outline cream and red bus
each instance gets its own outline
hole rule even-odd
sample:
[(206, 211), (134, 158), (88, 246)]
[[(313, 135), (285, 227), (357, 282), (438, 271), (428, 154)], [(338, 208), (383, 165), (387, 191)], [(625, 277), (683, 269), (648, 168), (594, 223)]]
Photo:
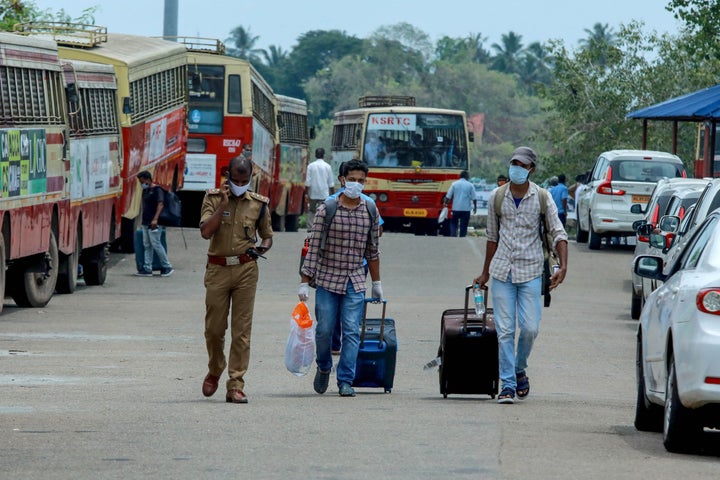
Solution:
[(278, 207), (272, 194), (276, 179), (277, 103), (271, 87), (248, 61), (225, 55), (225, 46), (219, 40), (187, 37), (173, 37), (186, 50), (187, 68), (189, 136), (187, 150), (185, 180), (184, 188), (179, 194), (183, 201), (185, 223), (194, 226), (198, 225), (202, 199), (207, 189), (219, 187), (225, 180), (230, 159), (241, 154), (244, 146), (251, 146), (252, 160), (256, 168), (254, 191), (271, 198), (270, 210), (274, 213)]
[(336, 173), (340, 163), (356, 158), (368, 162), (369, 174), (363, 192), (375, 200), (384, 221), (384, 230), (410, 230), (417, 234), (438, 235), (438, 217), (443, 206), (442, 199), (452, 183), (458, 179), (461, 171), (468, 169), (468, 146), (472, 138), (468, 131), (466, 116), (464, 111), (416, 106), (414, 97), (398, 96), (369, 96), (359, 98), (359, 108), (334, 113), (332, 142), (332, 162)]
[(276, 187), (273, 193), (274, 202), (277, 206), (274, 213), (279, 220), (278, 231), (298, 231), (298, 218), (303, 212), (303, 202), (306, 173), (309, 151), (309, 142), (313, 132), (308, 125), (308, 114), (307, 105), (304, 100), (276, 94), (278, 111), (278, 124), (279, 140), (277, 157), (278, 161)]
[(187, 88), (186, 50), (183, 45), (157, 38), (110, 33), (104, 27), (56, 22), (33, 22), (15, 25), (15, 30), (23, 34), (50, 38), (56, 41), (60, 58), (111, 65), (114, 69), (117, 81), (116, 99), (120, 122), (123, 160), (121, 171), (121, 204), (122, 227), (120, 247), (121, 251), (133, 251), (133, 234), (140, 222), (141, 192), (135, 175), (144, 169), (150, 171), (155, 182), (170, 190), (178, 190), (183, 184), (187, 138), (186, 108)]

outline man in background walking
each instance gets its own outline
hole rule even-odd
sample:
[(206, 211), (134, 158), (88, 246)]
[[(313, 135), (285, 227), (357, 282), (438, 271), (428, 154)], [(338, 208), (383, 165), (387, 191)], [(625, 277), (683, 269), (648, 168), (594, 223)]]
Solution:
[(460, 179), (454, 182), (443, 199), (443, 206), (447, 206), (450, 200), (452, 200), (452, 215), (450, 219), (450, 236), (455, 238), (458, 234), (458, 225), (459, 227), (459, 237), (466, 237), (470, 216), (470, 211), (476, 214), (477, 208), (477, 202), (475, 198), (475, 187), (468, 181), (469, 173), (463, 170), (460, 175)]
[(307, 170), (305, 186), (305, 194), (307, 198), (306, 210), (307, 212), (307, 230), (311, 230), (317, 208), (328, 196), (334, 193), (334, 181), (332, 168), (324, 159), (325, 150), (322, 148), (317, 148), (315, 152), (316, 160), (308, 165)]

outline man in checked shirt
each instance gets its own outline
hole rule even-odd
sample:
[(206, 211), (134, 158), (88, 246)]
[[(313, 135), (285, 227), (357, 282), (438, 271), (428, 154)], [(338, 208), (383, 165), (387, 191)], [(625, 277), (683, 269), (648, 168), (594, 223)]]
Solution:
[[(498, 338), (499, 358), (499, 370), (502, 387), (497, 403), (513, 404), (516, 394), (521, 400), (530, 393), (529, 379), (525, 371), (534, 341), (538, 333), (542, 309), (542, 279), (544, 258), (540, 232), (540, 201), (545, 201), (547, 219), (554, 246), (559, 255), (560, 269), (551, 276), (549, 288), (553, 289), (563, 281), (567, 272), (567, 235), (558, 217), (558, 210), (550, 194), (540, 195), (540, 187), (529, 180), (529, 175), (534, 172), (538, 161), (535, 151), (528, 147), (518, 147), (510, 159), (509, 173), (510, 187), (497, 187), (490, 195), (488, 205), (486, 254), (482, 274), (472, 282), (484, 287), (492, 275), (493, 281), (491, 292)], [(501, 212), (495, 212), (495, 196), (502, 191)], [(517, 352), (515, 346), (516, 316), (519, 333)]]
[[(339, 312), (342, 320), (342, 348), (337, 368), (337, 382), (340, 396), (351, 397), (356, 395), (351, 385), (354, 379), (360, 337), (359, 332), (364, 304), (367, 281), (362, 259), (367, 259), (368, 267), (372, 282), (372, 298), (383, 299), (380, 277), (380, 267), (378, 243), (379, 231), (378, 217), (372, 218), (361, 195), (368, 171), (367, 164), (358, 160), (352, 160), (346, 164), (346, 174), (340, 180), (344, 189), (337, 198), (337, 209), (324, 236), (326, 203), (319, 204), (312, 228), (308, 251), (301, 272), (301, 282), (298, 292), (299, 300), (306, 301), (309, 297), (309, 283), (314, 280), (316, 287), (315, 314), (317, 319), (316, 338), (317, 369), (313, 385), (316, 392), (322, 394), (327, 390), (332, 367), (331, 338)], [(325, 237), (324, 247), (320, 246)]]

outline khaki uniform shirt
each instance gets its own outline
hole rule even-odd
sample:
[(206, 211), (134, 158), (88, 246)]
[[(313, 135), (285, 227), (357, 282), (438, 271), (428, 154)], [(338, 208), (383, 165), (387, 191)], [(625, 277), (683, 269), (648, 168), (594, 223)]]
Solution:
[[(211, 239), (207, 255), (218, 256), (232, 256), (241, 255), (256, 244), (256, 234), (262, 239), (273, 237), (273, 231), (271, 225), (271, 215), (268, 207), (269, 199), (259, 194), (248, 191), (239, 197), (229, 194), (229, 202), (222, 214), (220, 226)], [(222, 199), (222, 195), (214, 189), (207, 192), (202, 204), (200, 222), (202, 223), (208, 220), (218, 208)], [(261, 219), (260, 216), (263, 208), (265, 204), (265, 211)]]

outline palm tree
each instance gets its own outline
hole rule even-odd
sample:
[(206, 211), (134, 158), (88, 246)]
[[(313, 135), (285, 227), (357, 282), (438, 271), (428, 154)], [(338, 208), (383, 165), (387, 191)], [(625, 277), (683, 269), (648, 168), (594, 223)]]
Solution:
[(547, 48), (539, 42), (532, 42), (524, 51), (522, 55), (518, 73), (520, 77), (520, 81), (525, 84), (529, 93), (535, 93), (537, 89), (538, 84), (549, 84), (551, 76), (551, 68), (552, 59), (548, 52)]
[(581, 39), (579, 43), (581, 47), (592, 55), (594, 62), (601, 66), (606, 65), (609, 53), (608, 52), (615, 47), (617, 40), (612, 28), (607, 24), (602, 24), (598, 22), (594, 24), (592, 30), (588, 29), (583, 30), (588, 34), (587, 38)]
[(253, 36), (249, 28), (239, 26), (231, 30), (229, 38), (225, 40), (226, 44), (233, 45), (227, 49), (229, 55), (244, 59), (257, 63), (262, 50), (254, 48), (259, 36)]
[(483, 37), (481, 33), (474, 34), (469, 34), (465, 41), (468, 49), (471, 53), (471, 59), (478, 63), (487, 63), (490, 59), (490, 54), (484, 47), (484, 42), (487, 41), (487, 37)]
[(519, 72), (520, 55), (523, 51), (522, 36), (511, 31), (507, 34), (501, 34), (501, 44), (493, 43), (491, 47), (495, 50), (496, 54), (492, 59), (492, 68), (502, 72), (511, 74)]
[(289, 52), (283, 50), (281, 46), (271, 45), (268, 50), (261, 50), (261, 53), (265, 61), (266, 65), (273, 68), (277, 67), (287, 60)]

